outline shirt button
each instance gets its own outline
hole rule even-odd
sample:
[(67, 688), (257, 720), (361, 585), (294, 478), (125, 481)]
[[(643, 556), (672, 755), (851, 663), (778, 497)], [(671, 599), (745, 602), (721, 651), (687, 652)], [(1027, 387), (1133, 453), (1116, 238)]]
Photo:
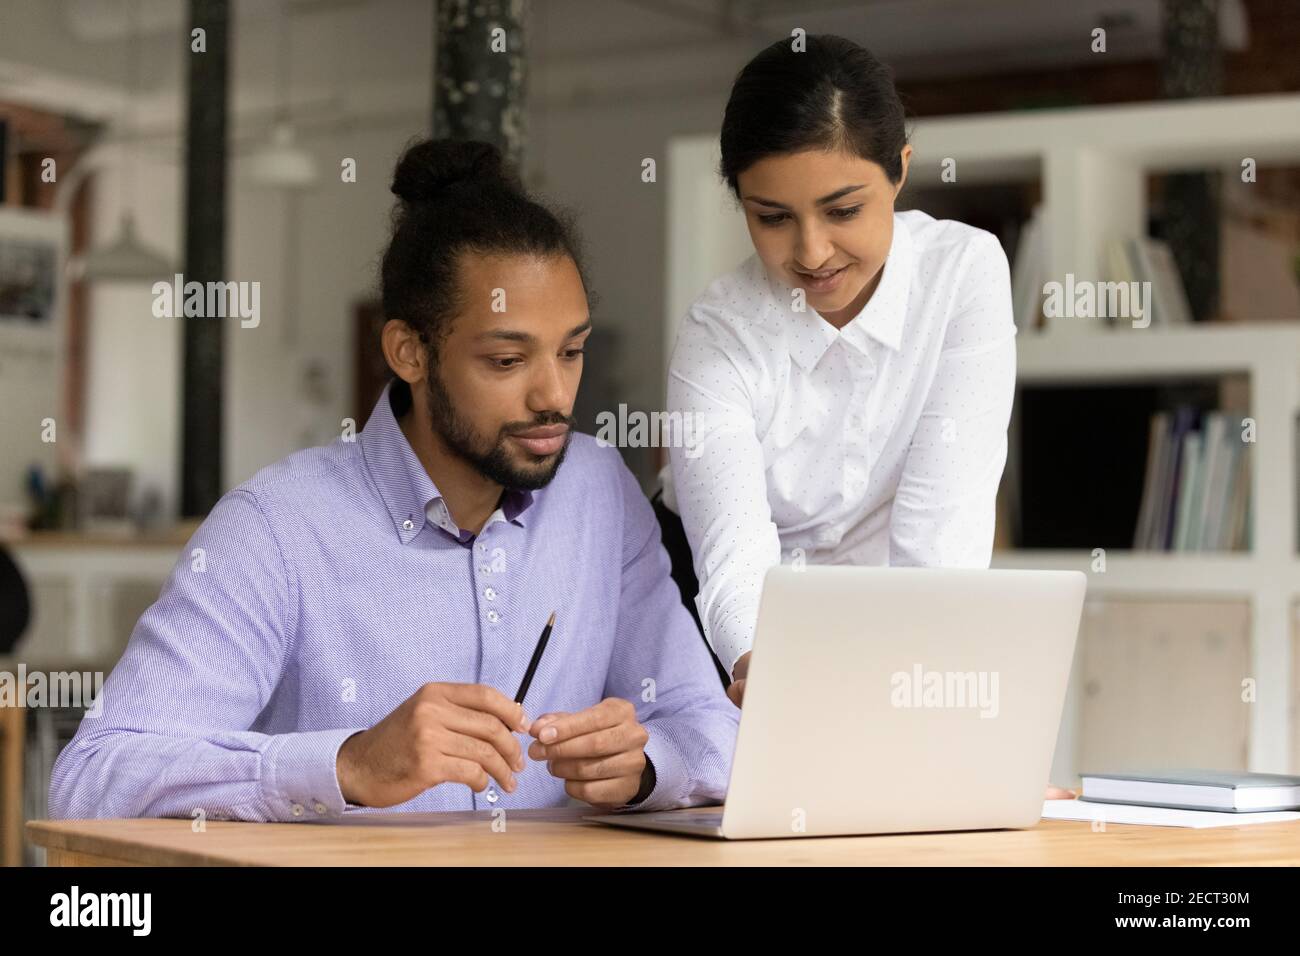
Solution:
[(480, 543), (477, 547), (477, 550), (481, 553), (485, 553), (486, 549), (485, 545)]
[(291, 812), (293, 816), (297, 817), (302, 815), (304, 811), (302, 804), (294, 803), (291, 808)]
[(486, 565), (481, 565), (479, 568), (479, 572), (482, 574), (490, 574), (491, 570), (490, 566)]
[(497, 622), (499, 618), (499, 614), (494, 610), (489, 610), (486, 616), (489, 622), (493, 623)]
[(319, 814), (325, 814), (327, 811), (327, 807), (323, 804), (319, 802), (315, 804), (314, 810)]
[(402, 525), (403, 529), (409, 531), (414, 529), (414, 523), (410, 518), (404, 520)]
[(486, 600), (492, 601), (496, 599), (497, 595), (496, 591), (491, 587), (487, 587), (484, 592), (484, 596), (488, 599)]

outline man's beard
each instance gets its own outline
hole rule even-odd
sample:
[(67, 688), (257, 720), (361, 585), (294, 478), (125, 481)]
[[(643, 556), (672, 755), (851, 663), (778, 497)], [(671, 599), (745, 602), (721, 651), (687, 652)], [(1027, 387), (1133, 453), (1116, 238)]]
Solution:
[[(434, 364), (428, 380), (427, 405), (433, 430), (441, 439), (447, 449), (473, 467), (486, 478), (507, 489), (536, 490), (550, 483), (563, 461), (568, 449), (575, 420), (558, 412), (545, 413), (536, 421), (504, 424), (490, 448), (483, 450), (484, 443), (475, 432), (470, 422), (460, 415), (442, 382), (437, 368)], [(553, 456), (529, 456), (539, 464), (524, 468), (516, 467), (507, 446), (507, 436), (542, 426), (558, 424), (570, 426), (563, 445)]]

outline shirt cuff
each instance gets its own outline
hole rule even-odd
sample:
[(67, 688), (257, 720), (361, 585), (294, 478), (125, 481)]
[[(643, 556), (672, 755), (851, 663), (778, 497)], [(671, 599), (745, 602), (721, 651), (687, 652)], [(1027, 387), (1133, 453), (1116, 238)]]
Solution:
[(339, 749), (345, 740), (367, 728), (346, 728), (320, 731), (289, 733), (275, 736), (263, 756), (265, 769), (263, 779), (264, 799), (272, 820), (284, 822), (311, 822), (341, 817), (347, 806), (337, 780), (337, 757)]
[(649, 795), (639, 803), (618, 808), (614, 812), (618, 813), (670, 809), (685, 805), (685, 795), (690, 783), (686, 766), (674, 747), (661, 735), (653, 725), (649, 723), (645, 725), (649, 738), (644, 748), (645, 756), (653, 765), (656, 777), (655, 784)]
[[(653, 792), (654, 787), (657, 783), (657, 774), (652, 760), (647, 756), (644, 757), (646, 764), (642, 774), (642, 784), (637, 793), (626, 805), (629, 808), (639, 807)], [(645, 787), (646, 783), (645, 778), (648, 771), (651, 783), (650, 784), (650, 790), (643, 795), (640, 793)]]
[(718, 626), (711, 626), (710, 610), (704, 606), (702, 591), (696, 598), (696, 605), (707, 641), (725, 670), (730, 682), (737, 660), (752, 649), (753, 635), (756, 625), (758, 610), (757, 604), (747, 605), (740, 610), (728, 613)]
[(734, 681), (734, 669), (740, 658), (752, 649), (752, 645), (746, 646), (739, 642), (724, 646), (723, 653), (718, 654), (719, 661), (725, 669), (729, 683)]

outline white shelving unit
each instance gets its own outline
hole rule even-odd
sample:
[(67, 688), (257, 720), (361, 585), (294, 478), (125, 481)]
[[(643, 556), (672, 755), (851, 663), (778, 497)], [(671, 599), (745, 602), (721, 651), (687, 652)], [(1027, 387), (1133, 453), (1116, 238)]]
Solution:
[[(1251, 406), (1249, 414), (1257, 423), (1251, 474), (1253, 548), (1249, 553), (1107, 551), (1105, 572), (1093, 573), (1093, 552), (998, 551), (994, 554), (993, 567), (1077, 568), (1088, 573), (1090, 594), (1243, 598), (1251, 604), (1251, 673), (1259, 693), (1252, 714), (1248, 759), (1249, 769), (1278, 772), (1291, 766), (1291, 735), (1294, 731), (1291, 642), (1295, 600), (1300, 596), (1300, 563), (1295, 546), (1297, 474), (1293, 424), (1300, 405), (1300, 326), (1235, 325), (1081, 332), (1020, 333), (1018, 380), (1023, 384), (1144, 381), (1244, 373), (1250, 380)], [(1066, 750), (1078, 729), (1068, 714), (1062, 731)]]
[[(1251, 717), (1248, 763), (1251, 770), (1292, 771), (1293, 698), (1291, 641), (1293, 605), (1300, 596), (1300, 562), (1295, 543), (1297, 471), (1292, 424), (1300, 407), (1300, 323), (1103, 329), (1081, 319), (1058, 319), (1047, 332), (1021, 331), (1018, 337), (1018, 377), (1021, 384), (1134, 382), (1238, 374), (1248, 375), (1257, 440), (1252, 449), (1252, 551), (1248, 553), (1107, 552), (1105, 573), (1092, 573), (1092, 552), (996, 551), (993, 567), (1078, 569), (1088, 573), (1092, 595), (1220, 597), (1247, 600), (1251, 608), (1251, 662), (1258, 693)], [(915, 123), (910, 182), (930, 188), (943, 186), (940, 174), (944, 159), (956, 160), (956, 188), (973, 184), (1041, 179), (1047, 274), (1061, 282), (1069, 272), (1079, 280), (1106, 278), (1099, 264), (1107, 240), (1144, 234), (1147, 173), (1214, 168), (1239, 177), (1244, 158), (1261, 165), (1300, 163), (1300, 95), (1272, 95), (925, 119)], [(742, 219), (716, 175), (717, 139), (709, 135), (678, 138), (669, 143), (669, 184), (667, 341), (670, 349), (680, 317), (708, 280), (752, 252)], [(1078, 730), (1076, 713), (1067, 708), (1058, 752), (1072, 752)]]
[[(1248, 376), (1257, 441), (1252, 448), (1252, 552), (1107, 552), (1105, 573), (1093, 573), (1093, 552), (997, 551), (993, 567), (1079, 569), (1089, 574), (1090, 595), (1225, 597), (1248, 600), (1251, 608), (1251, 668), (1259, 696), (1252, 712), (1248, 758), (1250, 770), (1291, 770), (1294, 723), (1291, 641), (1294, 603), (1300, 596), (1300, 564), (1295, 543), (1297, 474), (1293, 423), (1300, 406), (1300, 323), (1099, 329), (1084, 319), (1054, 319), (1045, 331), (1022, 330), (1018, 337), (1018, 381), (1024, 384), (1148, 382), (1236, 374)], [(1145, 179), (1150, 172), (1213, 168), (1238, 177), (1246, 157), (1261, 165), (1300, 162), (1300, 96), (1280, 95), (919, 120), (912, 139), (916, 155), (910, 173), (924, 183), (937, 183), (944, 158), (957, 160), (957, 184), (1041, 177), (1048, 275), (1060, 281), (1071, 271), (1077, 279), (1107, 279), (1099, 265), (1104, 246), (1111, 238), (1145, 234)], [(1071, 752), (1078, 729), (1076, 714), (1066, 713), (1060, 749)]]

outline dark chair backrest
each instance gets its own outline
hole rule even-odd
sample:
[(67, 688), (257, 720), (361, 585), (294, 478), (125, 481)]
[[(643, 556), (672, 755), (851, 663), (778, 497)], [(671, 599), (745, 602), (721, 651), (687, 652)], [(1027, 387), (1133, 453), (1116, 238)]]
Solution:
[(662, 542), (670, 560), (672, 579), (677, 585), (682, 603), (694, 621), (724, 688), (730, 685), (731, 679), (705, 636), (695, 601), (699, 588), (698, 580), (694, 570), (692, 553), (680, 517), (668, 508), (663, 499), (662, 489), (657, 489), (651, 498), (651, 503), (660, 526)]
[(28, 587), (18, 567), (4, 546), (0, 544), (0, 656), (10, 653), (28, 626), (31, 614), (31, 603)]

